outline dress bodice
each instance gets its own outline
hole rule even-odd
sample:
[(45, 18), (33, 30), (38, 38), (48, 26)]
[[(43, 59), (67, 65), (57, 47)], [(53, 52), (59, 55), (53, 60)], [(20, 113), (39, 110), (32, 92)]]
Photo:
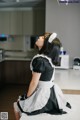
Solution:
[(46, 56), (42, 55), (39, 55), (39, 54), (35, 56), (32, 60), (30, 66), (32, 71), (36, 72), (41, 73), (40, 81), (50, 81), (52, 79), (54, 72), (54, 65), (52, 63), (50, 58)]

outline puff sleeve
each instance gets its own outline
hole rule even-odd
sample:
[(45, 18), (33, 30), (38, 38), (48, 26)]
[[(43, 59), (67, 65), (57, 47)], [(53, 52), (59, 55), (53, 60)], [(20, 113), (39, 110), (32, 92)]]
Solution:
[(35, 58), (32, 63), (32, 68), (34, 72), (43, 73), (45, 70), (45, 66), (43, 58), (39, 57), (37, 58)]

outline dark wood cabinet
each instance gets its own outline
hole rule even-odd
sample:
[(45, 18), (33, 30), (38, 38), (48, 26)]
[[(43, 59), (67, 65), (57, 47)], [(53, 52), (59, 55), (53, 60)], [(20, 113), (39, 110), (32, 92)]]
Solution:
[(2, 66), (0, 61), (0, 85), (1, 87), (2, 79), (2, 70), (1, 72)]
[(5, 78), (5, 83), (20, 84), (29, 84), (31, 79), (30, 63), (30, 61), (19, 61), (15, 60), (17, 61), (12, 60), (10, 61), (5, 61), (4, 64), (5, 68), (4, 66), (4, 78), (5, 76), (4, 80)]
[(4, 78), (2, 77), (4, 77), (3, 73), (4, 65), (4, 61), (0, 62), (0, 86), (1, 88), (4, 82)]

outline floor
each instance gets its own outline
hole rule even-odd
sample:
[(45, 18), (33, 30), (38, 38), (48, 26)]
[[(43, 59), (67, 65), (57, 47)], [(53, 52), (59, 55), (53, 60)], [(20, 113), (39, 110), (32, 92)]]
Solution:
[(24, 114), (22, 116), (20, 120), (44, 120), (42, 119), (51, 120), (80, 120), (80, 70), (76, 70), (70, 69), (68, 70), (56, 69), (55, 79), (54, 82), (60, 86), (60, 87), (63, 91), (66, 99), (71, 103), (72, 107), (71, 111), (70, 109), (66, 109), (68, 113), (69, 114), (62, 115), (55, 116), (57, 115), (55, 115), (43, 114), (35, 116), (33, 116), (29, 117)]
[[(7, 120), (15, 120), (13, 108), (13, 103), (17, 100), (18, 96), (23, 94), (26, 90), (26, 85), (5, 85), (4, 87), (0, 89), (0, 112), (8, 112), (8, 117), (9, 119)], [(5, 120), (4, 118), (3, 120)]]
[[(63, 91), (65, 95), (66, 99), (68, 99), (72, 106), (72, 108), (73, 109), (69, 110), (69, 113), (65, 115), (57, 116), (52, 116), (44, 114), (40, 115), (41, 116), (36, 116), (28, 118), (27, 119), (27, 115), (25, 119), (25, 115), (22, 116), (24, 117), (20, 119), (23, 120), (41, 120), (45, 118), (47, 120), (54, 120), (52, 119), (57, 120), (72, 120), (70, 119), (75, 120), (80, 120), (80, 101), (79, 103), (80, 99), (80, 70), (71, 70), (73, 69), (67, 70), (62, 70), (56, 69), (56, 73), (54, 82), (60, 86), (60, 87)], [(0, 112), (8, 112), (8, 117), (9, 119), (7, 120), (15, 120), (14, 116), (13, 107), (13, 102), (16, 101), (19, 95), (25, 93), (23, 92), (27, 91), (27, 86), (25, 85), (6, 85), (1, 89), (0, 90)]]
[(61, 89), (72, 90), (80, 90), (80, 70), (68, 69), (63, 69), (65, 70), (62, 69), (58, 70), (60, 69), (56, 69), (55, 80), (53, 81), (59, 85)]
[(72, 106), (72, 109), (68, 109), (67, 107), (67, 112), (69, 113), (62, 115), (56, 115), (42, 114), (35, 116), (30, 116), (28, 117), (27, 115), (23, 114), (20, 120), (45, 120), (43, 119), (48, 120), (80, 120), (80, 95), (73, 95), (67, 94), (65, 95), (66, 99), (68, 99)]

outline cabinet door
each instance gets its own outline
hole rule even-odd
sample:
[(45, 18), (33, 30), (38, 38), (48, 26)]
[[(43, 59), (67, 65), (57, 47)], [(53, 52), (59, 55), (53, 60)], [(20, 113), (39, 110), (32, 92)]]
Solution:
[(16, 71), (16, 66), (14, 61), (5, 61), (4, 64), (4, 79), (5, 83), (16, 83), (16, 73), (15, 75)]
[(2, 70), (1, 69), (2, 69), (1, 65), (2, 66), (0, 61), (0, 86), (1, 86), (2, 80)]
[(10, 12), (6, 11), (0, 11), (0, 34), (9, 34), (10, 32)]
[(15, 73), (16, 79), (16, 83), (21, 84), (29, 84), (30, 80), (31, 80), (31, 76), (30, 65), (30, 61), (15, 61), (16, 69)]
[(35, 33), (36, 35), (40, 35), (44, 33), (45, 33), (45, 9), (37, 9), (34, 11), (35, 19)]
[(0, 86), (1, 88), (4, 83), (4, 74), (3, 76), (4, 70), (4, 62), (2, 62), (4, 61), (0, 62)]
[(10, 34), (13, 35), (22, 35), (22, 11), (11, 11), (10, 14)]
[(4, 76), (5, 82), (5, 83), (9, 83), (20, 84), (27, 84), (28, 85), (30, 83), (31, 77), (30, 65), (30, 61), (5, 61), (5, 65), (4, 68), (5, 66), (4, 70), (4, 74), (5, 78)]
[(0, 12), (0, 33), (1, 35), (3, 30), (1, 29), (3, 29), (2, 24), (2, 18), (3, 20), (2, 16), (3, 18), (2, 14), (4, 13)]
[(34, 25), (33, 22), (34, 24), (33, 11), (24, 11), (23, 14), (23, 35), (32, 35), (34, 31), (34, 27), (32, 26)]

